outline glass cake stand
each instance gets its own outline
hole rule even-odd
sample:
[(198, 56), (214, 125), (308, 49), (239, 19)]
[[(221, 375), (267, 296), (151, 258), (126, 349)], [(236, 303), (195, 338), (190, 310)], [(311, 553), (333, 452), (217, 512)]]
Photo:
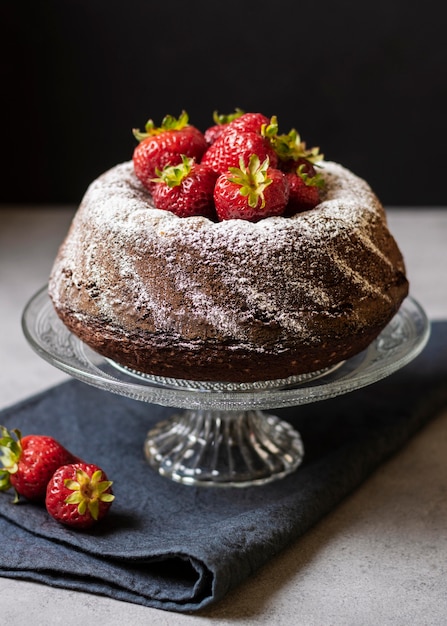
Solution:
[(104, 390), (144, 402), (182, 409), (150, 430), (144, 443), (144, 449), (148, 463), (161, 474), (173, 480), (190, 485), (241, 487), (263, 484), (283, 477), (294, 471), (303, 460), (304, 446), (299, 434), (290, 424), (265, 410), (305, 404), (334, 397), (376, 382), (406, 365), (422, 351), (429, 338), (430, 324), (424, 311), (414, 299), (408, 297), (390, 323), (367, 349), (355, 357), (328, 369), (286, 379), (251, 383), (217, 383), (182, 380), (145, 375), (122, 367), (96, 353), (74, 336), (60, 321), (44, 287), (28, 302), (23, 314), (22, 325), (25, 336), (32, 347), (43, 359), (77, 379)]

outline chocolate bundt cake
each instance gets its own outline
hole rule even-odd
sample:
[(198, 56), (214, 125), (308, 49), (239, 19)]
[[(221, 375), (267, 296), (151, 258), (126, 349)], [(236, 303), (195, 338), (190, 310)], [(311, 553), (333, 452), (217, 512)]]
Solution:
[(388, 228), (384, 209), (367, 183), (337, 163), (322, 161), (320, 171), (325, 184), (317, 207), (288, 217), (271, 217), (255, 222), (235, 218), (220, 222), (201, 216), (183, 218), (151, 206), (150, 196), (135, 174), (131, 161), (118, 165), (91, 183), (55, 260), (49, 283), (49, 293), (56, 311), (65, 325), (92, 349), (122, 365), (149, 374), (195, 380), (246, 382), (282, 378), (324, 368), (357, 354), (369, 345), (396, 313), (408, 292), (403, 258)]

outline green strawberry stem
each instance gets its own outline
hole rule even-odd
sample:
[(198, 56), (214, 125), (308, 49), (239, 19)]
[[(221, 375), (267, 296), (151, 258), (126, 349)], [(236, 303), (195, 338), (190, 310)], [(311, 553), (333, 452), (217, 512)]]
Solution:
[(300, 136), (295, 129), (291, 129), (288, 134), (277, 135), (270, 137), (272, 145), (281, 160), (297, 160), (303, 158), (313, 164), (324, 159), (324, 155), (320, 154), (318, 146), (308, 149), (307, 150), (306, 143), (302, 141)]
[(321, 189), (324, 187), (324, 180), (321, 174), (317, 173), (313, 176), (309, 175), (306, 171), (306, 164), (300, 164), (296, 170), (297, 175), (300, 177), (307, 186), (315, 186)]
[(150, 180), (153, 182), (162, 182), (171, 187), (179, 186), (184, 179), (188, 176), (195, 162), (193, 158), (190, 158), (185, 155), (181, 155), (182, 163), (174, 165), (168, 165), (163, 168), (163, 170), (155, 169), (157, 177)]
[(272, 116), (269, 124), (263, 124), (261, 128), (261, 135), (269, 140), (273, 148), (275, 146), (275, 142), (278, 135), (278, 122), (276, 116)]
[[(0, 431), (1, 435), (0, 442), (0, 463), (2, 467), (0, 467), (0, 491), (8, 491), (12, 486), (10, 479), (11, 474), (15, 474), (18, 470), (18, 463), (22, 454), (22, 449), (21, 440), (22, 436), (20, 430), (16, 429), (9, 431), (3, 426), (0, 426)], [(13, 503), (19, 503), (19, 493), (14, 489), (14, 496)]]
[(228, 123), (240, 117), (245, 113), (241, 108), (236, 108), (234, 113), (230, 114), (219, 114), (217, 110), (213, 112), (213, 120), (216, 125), (223, 125)]
[(148, 120), (145, 126), (145, 132), (142, 132), (138, 129), (133, 129), (133, 134), (136, 139), (141, 142), (142, 140), (169, 130), (180, 130), (187, 126), (189, 121), (189, 117), (186, 111), (182, 111), (181, 115), (177, 118), (167, 114), (163, 119), (161, 124), (158, 128), (152, 119)]
[(22, 452), (22, 447), (20, 442), (21, 438), (21, 433), (17, 428), (9, 432), (4, 426), (0, 426), (0, 431), (1, 435), (0, 442), (0, 462), (2, 466), (0, 469), (0, 490), (5, 491), (11, 488), (10, 475), (16, 473), (18, 469), (18, 465)]
[(233, 175), (227, 179), (234, 184), (240, 185), (240, 195), (247, 197), (248, 205), (252, 208), (256, 208), (261, 200), (261, 209), (265, 206), (264, 190), (272, 183), (272, 179), (268, 177), (269, 160), (268, 156), (261, 165), (259, 157), (255, 154), (251, 154), (247, 167), (242, 158), (240, 160), (240, 168), (230, 167), (229, 172)]
[(112, 481), (106, 481), (102, 480), (103, 473), (99, 469), (93, 473), (91, 478), (83, 469), (76, 469), (76, 480), (66, 479), (64, 482), (66, 488), (74, 492), (65, 499), (65, 503), (70, 504), (78, 504), (78, 511), (80, 515), (84, 515), (88, 509), (93, 519), (97, 521), (99, 514), (99, 502), (112, 502), (114, 499), (114, 495), (104, 492), (112, 485)]

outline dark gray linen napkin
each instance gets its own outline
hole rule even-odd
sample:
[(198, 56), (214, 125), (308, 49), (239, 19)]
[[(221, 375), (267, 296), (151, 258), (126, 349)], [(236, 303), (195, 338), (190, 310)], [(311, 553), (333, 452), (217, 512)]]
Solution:
[(175, 483), (158, 475), (144, 460), (143, 443), (147, 431), (153, 424), (171, 414), (173, 410), (120, 397), (71, 380), (0, 412), (0, 423), (10, 428), (20, 428), (24, 434), (41, 433), (56, 437), (74, 453), (101, 466), (114, 482), (115, 501), (107, 518), (88, 532), (73, 531), (54, 522), (42, 506), (25, 502), (13, 505), (11, 492), (0, 493), (0, 576), (37, 581), (52, 586), (78, 590), (171, 611), (195, 611), (218, 600), (315, 523), (447, 404), (447, 322), (433, 323), (429, 345), (415, 361), (383, 381), (340, 397), (299, 407), (274, 411), (300, 431), (306, 448), (304, 463), (296, 472), (282, 480), (260, 487), (220, 489), (190, 487)]

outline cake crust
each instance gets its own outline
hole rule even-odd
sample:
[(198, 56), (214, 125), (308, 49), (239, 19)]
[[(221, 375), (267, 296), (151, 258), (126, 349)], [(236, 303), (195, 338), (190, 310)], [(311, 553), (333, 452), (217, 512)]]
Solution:
[(131, 161), (116, 166), (91, 183), (55, 260), (49, 283), (49, 293), (59, 317), (73, 333), (96, 351), (122, 365), (148, 374), (193, 380), (241, 382), (276, 379), (317, 370), (351, 357), (367, 347), (396, 313), (409, 290), (402, 255), (387, 226), (384, 208), (366, 182), (336, 163), (322, 161), (320, 171), (325, 183), (319, 206), (291, 217), (272, 217), (254, 223), (243, 220), (213, 221), (204, 217), (179, 218), (172, 213), (152, 208), (149, 195), (135, 176)]

